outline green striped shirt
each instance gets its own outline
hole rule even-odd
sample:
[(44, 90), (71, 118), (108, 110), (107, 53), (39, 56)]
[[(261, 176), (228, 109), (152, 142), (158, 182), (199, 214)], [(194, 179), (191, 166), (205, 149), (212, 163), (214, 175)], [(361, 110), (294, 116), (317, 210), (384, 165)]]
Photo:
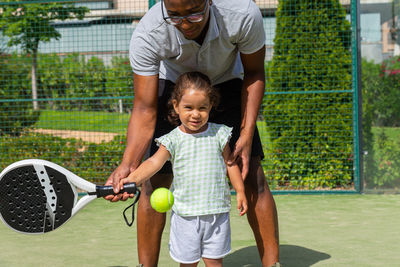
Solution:
[(222, 213), (230, 211), (230, 189), (228, 184), (226, 167), (222, 153), (230, 138), (232, 129), (222, 124), (208, 123), (208, 128), (203, 132), (195, 134), (188, 134), (183, 132), (177, 127), (169, 133), (161, 137), (156, 139), (158, 145), (162, 144), (170, 153), (174, 177), (171, 189), (174, 195), (175, 202), (172, 210), (180, 216), (196, 216)]

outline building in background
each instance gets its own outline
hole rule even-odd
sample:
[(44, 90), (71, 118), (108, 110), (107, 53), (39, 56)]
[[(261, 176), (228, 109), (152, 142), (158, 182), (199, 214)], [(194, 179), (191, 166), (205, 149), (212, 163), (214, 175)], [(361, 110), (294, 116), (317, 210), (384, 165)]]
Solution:
[(400, 42), (399, 38), (400, 38), (399, 30), (400, 26), (399, 14), (400, 10), (396, 10), (393, 4), (393, 0), (361, 0), (361, 11), (360, 20), (361, 32), (362, 56), (367, 59), (379, 63), (390, 57), (400, 55), (399, 46)]
[[(360, 0), (360, 24), (361, 46), (361, 54), (363, 58), (379, 63), (386, 59), (396, 55), (400, 55), (400, 7), (394, 9), (393, 1), (398, 1), (400, 6), (400, 0)], [(275, 34), (275, 25), (276, 23), (275, 14), (279, 0), (255, 0), (264, 15), (265, 29), (267, 38), (266, 42), (267, 52), (267, 60), (271, 59), (273, 52), (273, 41)], [(341, 4), (346, 8), (348, 20), (351, 20), (350, 12), (351, 4), (351, 0), (340, 0)]]
[[(88, 7), (91, 11), (83, 21), (57, 22), (57, 27), (62, 36), (60, 40), (54, 40), (48, 43), (40, 43), (40, 53), (57, 53), (61, 55), (71, 53), (78, 53), (89, 56), (95, 55), (101, 57), (107, 63), (112, 56), (119, 55), (126, 55), (128, 50), (130, 38), (138, 21), (148, 9), (150, 3), (156, 0), (87, 0), (76, 3), (76, 5)], [(393, 0), (360, 0), (361, 56), (378, 63), (394, 55), (399, 55), (400, 33), (399, 10), (393, 10)], [(264, 23), (266, 35), (266, 60), (268, 61), (272, 58), (276, 24), (275, 14), (277, 9), (278, 0), (255, 0), (264, 17)], [(339, 0), (346, 9), (348, 14), (347, 18), (351, 20), (350, 13), (351, 0)], [(3, 50), (6, 38), (0, 36), (1, 46)], [(8, 50), (15, 50), (15, 48), (8, 48)]]

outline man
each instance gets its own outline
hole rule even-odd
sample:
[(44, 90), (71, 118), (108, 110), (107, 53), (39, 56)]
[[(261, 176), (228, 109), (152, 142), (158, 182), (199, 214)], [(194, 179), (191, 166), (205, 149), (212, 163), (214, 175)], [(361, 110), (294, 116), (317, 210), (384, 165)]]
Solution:
[[(246, 194), (249, 203), (248, 220), (254, 234), (263, 266), (279, 266), (279, 244), (277, 214), (274, 200), (266, 183), (261, 161), (264, 156), (256, 124), (256, 120), (264, 93), (265, 81), (264, 59), (265, 55), (265, 37), (261, 12), (252, 0), (164, 0), (153, 6), (140, 21), (132, 37), (130, 47), (130, 59), (133, 70), (134, 88), (135, 95), (132, 112), (128, 127), (127, 144), (121, 164), (111, 175), (105, 184), (113, 185), (115, 193), (119, 191), (118, 184), (120, 179), (127, 177), (140, 163), (148, 148), (150, 155), (157, 151), (153, 139), (166, 133), (173, 129), (166, 119), (169, 95), (176, 79), (181, 73), (189, 71), (199, 71), (209, 76), (214, 86), (221, 95), (221, 103), (210, 117), (211, 122), (222, 123), (235, 128), (230, 143), (232, 151), (232, 161), (237, 161), (242, 169), (242, 175), (245, 180)], [(150, 206), (149, 198), (153, 190), (161, 186), (169, 187), (172, 180), (171, 168), (164, 168), (148, 182), (142, 185), (142, 193), (138, 207), (137, 225), (139, 262), (146, 267), (157, 266), (161, 241), (161, 235), (166, 221), (165, 214), (156, 213)], [(111, 201), (125, 200), (130, 196), (126, 193), (105, 197)]]

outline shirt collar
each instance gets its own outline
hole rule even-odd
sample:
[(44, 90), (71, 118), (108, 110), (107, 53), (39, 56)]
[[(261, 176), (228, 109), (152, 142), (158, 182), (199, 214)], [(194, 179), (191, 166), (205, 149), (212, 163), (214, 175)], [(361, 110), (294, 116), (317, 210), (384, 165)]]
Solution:
[[(210, 17), (209, 28), (205, 38), (203, 44), (207, 43), (215, 39), (219, 36), (219, 30), (215, 16), (213, 6), (212, 4), (210, 7)], [(185, 38), (183, 34), (175, 27), (173, 26), (175, 29), (176, 34), (179, 44), (184, 45), (184, 44), (188, 44), (194, 42), (193, 40), (189, 40)]]

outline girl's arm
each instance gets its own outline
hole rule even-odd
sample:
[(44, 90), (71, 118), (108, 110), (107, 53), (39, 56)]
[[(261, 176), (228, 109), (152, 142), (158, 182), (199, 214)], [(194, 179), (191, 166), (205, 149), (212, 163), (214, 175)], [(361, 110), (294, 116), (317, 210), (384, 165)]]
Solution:
[(227, 144), (224, 149), (223, 154), (223, 156), (227, 169), (228, 176), (230, 180), (233, 187), (237, 194), (237, 208), (240, 212), (240, 216), (242, 216), (247, 212), (248, 208), (247, 199), (246, 200), (244, 185), (242, 177), (239, 166), (235, 162), (228, 164), (227, 164), (229, 160), (231, 155), (231, 151), (229, 145), (230, 144)]
[(120, 180), (120, 189), (123, 189), (123, 184), (127, 183), (134, 182), (139, 185), (145, 181), (149, 179), (161, 169), (165, 163), (171, 156), (168, 150), (161, 144), (156, 153), (141, 164), (127, 177)]

